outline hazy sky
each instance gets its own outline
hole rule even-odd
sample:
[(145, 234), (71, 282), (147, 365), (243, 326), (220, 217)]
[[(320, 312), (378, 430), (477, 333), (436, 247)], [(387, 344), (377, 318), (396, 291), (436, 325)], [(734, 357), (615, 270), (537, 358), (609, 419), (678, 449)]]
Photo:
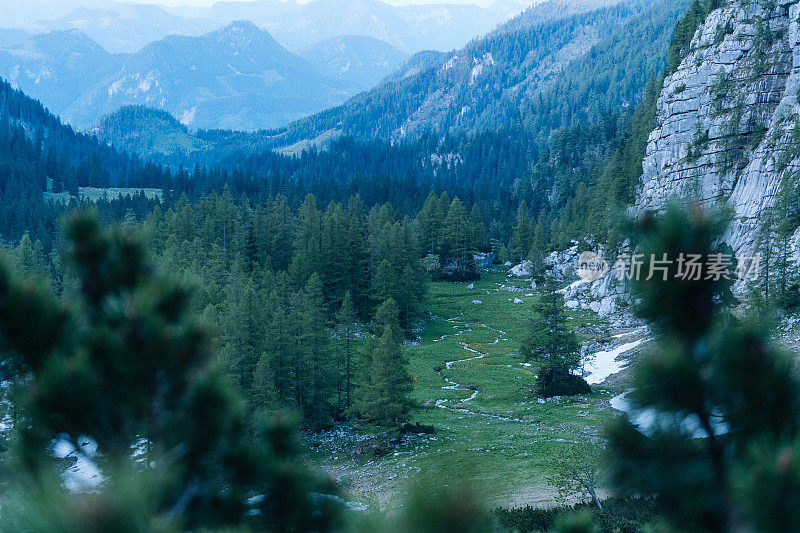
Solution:
[[(397, 5), (420, 4), (473, 4), (486, 5), (491, 4), (493, 0), (381, 0), (387, 3)], [(172, 6), (183, 6), (187, 5), (194, 6), (207, 6), (213, 4), (220, 0), (122, 0), (135, 3), (156, 4)], [(306, 3), (312, 0), (299, 0), (300, 3)], [(239, 1), (251, 1), (249, 0), (236, 0)]]

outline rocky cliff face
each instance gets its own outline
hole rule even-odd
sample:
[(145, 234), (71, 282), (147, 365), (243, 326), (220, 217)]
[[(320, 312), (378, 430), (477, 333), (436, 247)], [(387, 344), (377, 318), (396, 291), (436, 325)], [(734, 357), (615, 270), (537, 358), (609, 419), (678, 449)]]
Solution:
[(800, 170), (800, 107), (798, 89), (800, 58), (799, 0), (729, 0), (710, 14), (695, 34), (688, 51), (676, 72), (666, 78), (657, 106), (656, 126), (649, 138), (637, 204), (638, 209), (661, 208), (671, 195), (697, 195), (707, 202), (727, 202), (735, 212), (735, 220), (727, 240), (739, 254), (753, 252), (761, 217), (772, 205), (783, 176)]

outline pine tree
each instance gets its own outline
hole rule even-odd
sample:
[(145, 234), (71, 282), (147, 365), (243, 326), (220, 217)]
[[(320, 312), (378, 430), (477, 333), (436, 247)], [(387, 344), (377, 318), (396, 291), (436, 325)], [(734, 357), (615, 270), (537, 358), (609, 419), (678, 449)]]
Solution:
[(313, 273), (319, 272), (321, 254), (322, 234), (322, 217), (317, 207), (316, 200), (312, 195), (308, 195), (298, 213), (297, 229), (294, 241), (294, 254), (291, 262), (290, 271), (295, 284), (301, 287), (305, 285)]
[(387, 327), (389, 327), (395, 340), (398, 344), (402, 343), (405, 337), (402, 327), (400, 326), (399, 311), (397, 304), (393, 299), (389, 298), (382, 303), (375, 312), (371, 324), (372, 335), (377, 337), (382, 335)]
[[(614, 452), (613, 472), (617, 485), (625, 491), (658, 495), (667, 519), (678, 528), (699, 531), (781, 531), (793, 529), (800, 518), (796, 502), (800, 500), (800, 387), (792, 360), (772, 342), (774, 336), (763, 316), (756, 320), (750, 317), (736, 318), (729, 307), (732, 280), (704, 276), (698, 280), (678, 277), (675, 263), (671, 266), (666, 281), (659, 277), (635, 284), (640, 316), (648, 320), (659, 340), (657, 351), (636, 367), (636, 391), (628, 396), (635, 415), (645, 411), (653, 422), (640, 430), (622, 418), (611, 427), (611, 448)], [(647, 214), (637, 225), (638, 250), (647, 258), (667, 256), (673, 262), (682, 253), (707, 257), (723, 250), (722, 236), (729, 220), (723, 213), (708, 213), (698, 206), (685, 207), (672, 203), (660, 218)]]
[(467, 272), (474, 272), (475, 266), (470, 254), (472, 242), (470, 224), (463, 205), (459, 199), (455, 198), (451, 204), (442, 225), (442, 232), (440, 252), (440, 260), (443, 266), (449, 266), (449, 262), (454, 262), (454, 271), (465, 278)]
[(12, 266), (17, 273), (22, 276), (28, 278), (34, 278), (43, 281), (50, 281), (50, 274), (47, 261), (44, 254), (41, 241), (32, 242), (28, 234), (22, 236), (19, 246), (15, 247), (11, 254)]
[(335, 306), (339, 306), (344, 299), (348, 281), (348, 253), (352, 251), (348, 248), (346, 223), (344, 210), (340, 204), (334, 202), (328, 206), (323, 217), (322, 224), (320, 267), (320, 272), (326, 291), (325, 291), (328, 302)]
[(287, 274), (283, 272), (276, 275), (273, 289), (269, 295), (265, 306), (269, 313), (266, 326), (265, 339), (265, 346), (267, 353), (278, 399), (284, 405), (288, 405), (291, 401), (297, 402), (299, 392), (296, 388), (295, 369), (299, 367), (300, 355), (300, 350), (299, 338), (301, 333), (298, 317), (299, 310), (292, 304), (291, 289)]
[(254, 371), (263, 348), (264, 333), (263, 328), (265, 323), (263, 315), (264, 307), (260, 292), (255, 285), (251, 274), (243, 270), (245, 266), (241, 260), (233, 263), (230, 276), (225, 289), (224, 316), (222, 321), (223, 357), (234, 380), (238, 385), (242, 394), (246, 395), (250, 388)]
[(583, 379), (572, 374), (580, 363), (580, 342), (568, 324), (564, 310), (563, 296), (557, 292), (553, 282), (543, 284), (540, 295), (533, 305), (534, 316), (530, 323), (528, 334), (522, 344), (520, 351), (525, 360), (538, 362), (542, 365), (538, 370), (537, 391), (540, 396), (548, 396), (589, 392), (588, 387)]
[(291, 209), (285, 196), (279, 195), (269, 203), (268, 224), (270, 231), (270, 256), (273, 265), (276, 270), (284, 270), (288, 268), (290, 263), (291, 257), (293, 234), (292, 222), (293, 218)]
[(302, 294), (300, 305), (301, 350), (300, 357), (296, 367), (300, 405), (312, 427), (319, 427), (327, 423), (331, 414), (331, 401), (332, 393), (337, 387), (337, 378), (333, 366), (334, 360), (329, 356), (328, 349), (330, 338), (326, 327), (327, 319), (327, 306), (324, 300), (322, 282), (315, 272), (310, 278)]
[(437, 252), (440, 240), (441, 224), (442, 221), (438, 218), (439, 214), (438, 198), (435, 192), (431, 191), (417, 216), (417, 220), (419, 227), (421, 244), (426, 254)]
[(510, 246), (510, 250), (514, 257), (514, 261), (521, 261), (528, 256), (531, 249), (531, 222), (528, 213), (528, 207), (524, 201), (519, 205)]
[(398, 296), (398, 279), (395, 270), (387, 259), (383, 259), (378, 267), (372, 281), (373, 299), (377, 302), (382, 302), (394, 297)]
[(470, 230), (469, 247), (476, 250), (485, 250), (489, 241), (488, 233), (479, 206), (475, 203), (470, 211), (469, 220)]
[(368, 239), (367, 234), (367, 225), (363, 203), (360, 197), (356, 196), (349, 199), (347, 209), (347, 231), (346, 248), (349, 252), (347, 264), (347, 284), (352, 294), (354, 304), (360, 315), (365, 316), (371, 305), (369, 294), (369, 254), (367, 246)]

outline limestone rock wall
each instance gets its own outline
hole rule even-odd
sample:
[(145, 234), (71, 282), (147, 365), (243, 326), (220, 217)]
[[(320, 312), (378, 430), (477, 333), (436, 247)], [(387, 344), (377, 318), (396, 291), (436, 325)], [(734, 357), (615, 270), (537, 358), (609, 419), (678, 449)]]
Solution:
[(798, 101), (798, 76), (800, 72), (800, 34), (798, 30), (799, 0), (728, 0), (723, 6), (710, 14), (695, 34), (689, 50), (676, 72), (667, 78), (657, 105), (656, 125), (649, 137), (637, 199), (637, 209), (660, 209), (671, 195), (698, 197), (707, 202), (727, 202), (735, 211), (735, 220), (726, 239), (739, 254), (753, 252), (761, 215), (771, 206), (784, 174), (799, 170), (800, 140), (800, 107)]

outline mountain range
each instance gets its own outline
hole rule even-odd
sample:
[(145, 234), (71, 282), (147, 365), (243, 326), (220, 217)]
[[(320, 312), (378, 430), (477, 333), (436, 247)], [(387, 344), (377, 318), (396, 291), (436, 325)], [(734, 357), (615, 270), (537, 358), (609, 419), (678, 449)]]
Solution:
[[(374, 89), (358, 95), (341, 106), (293, 123), (285, 131), (287, 143), (334, 134), (350, 135), (360, 138), (408, 139), (431, 133), (441, 136), (447, 133), (483, 131), (513, 125), (537, 130), (540, 122), (551, 130), (553, 120), (565, 125), (575, 116), (595, 113), (602, 108), (618, 108), (634, 104), (644, 85), (657, 69), (656, 62), (669, 41), (675, 23), (686, 2), (639, 0), (590, 0), (566, 2), (550, 1), (531, 9), (463, 48), (446, 54), (425, 54), (414, 58)], [(563, 116), (550, 117), (552, 110), (561, 108)]]
[(168, 13), (156, 5), (136, 4), (110, 3), (96, 7), (81, 6), (58, 18), (51, 20), (39, 20), (23, 28), (32, 33), (43, 33), (53, 31), (78, 30), (84, 33), (112, 53), (128, 53), (135, 52), (150, 43), (164, 38), (169, 35), (198, 36), (221, 26), (209, 19), (189, 19)]
[(552, 131), (578, 120), (595, 120), (608, 110), (619, 111), (634, 107), (647, 81), (661, 68), (675, 23), (687, 4), (668, 0), (600, 0), (570, 1), (552, 0), (529, 10), (461, 49), (449, 53), (425, 52), (415, 55), (373, 89), (357, 95), (342, 105), (294, 122), (285, 128), (262, 134), (276, 147), (293, 152), (322, 145), (339, 136), (350, 136), (358, 139), (413, 140), (428, 134), (441, 138), (448, 134), (475, 134), (507, 128), (523, 128), (533, 135), (546, 139)]
[(0, 49), (0, 75), (15, 87), (21, 89), (28, 95), (41, 100), (53, 113), (61, 114), (90, 87), (99, 83), (121, 67), (123, 60), (122, 56), (110, 54), (98, 44), (76, 29), (31, 36), (11, 47)]
[[(663, 67), (674, 24), (688, 3), (669, 0), (599, 0), (575, 1), (551, 0), (529, 10), (456, 52), (418, 52), (373, 89), (355, 96), (342, 105), (296, 121), (287, 127), (251, 135), (248, 142), (237, 136), (236, 150), (247, 144), (262, 149), (266, 146), (294, 154), (308, 148), (325, 146), (338, 137), (348, 137), (368, 141), (374, 139), (409, 142), (430, 135), (440, 139), (447, 135), (477, 135), (483, 132), (521, 129), (544, 143), (553, 131), (577, 121), (594, 121), (609, 112), (616, 114), (634, 109), (648, 80)], [(110, 116), (97, 131), (100, 137), (121, 147), (153, 157), (154, 147), (165, 143), (172, 148), (198, 145), (192, 134), (161, 121), (146, 119), (147, 111), (140, 109), (135, 116)], [(220, 156), (231, 152), (230, 136), (199, 134), (203, 141), (203, 160), (207, 162), (215, 150)]]
[(356, 93), (372, 86), (399, 66), (406, 56), (389, 45), (368, 37), (346, 36), (325, 41), (303, 51), (303, 57), (286, 50), (265, 31), (248, 22), (234, 22), (223, 28), (198, 37), (172, 35), (150, 44), (134, 54), (111, 54), (79, 30), (56, 31), (30, 37), (17, 44), (0, 50), (0, 75), (29, 95), (39, 99), (53, 112), (78, 129), (87, 129), (97, 124), (101, 117), (127, 105), (143, 105), (168, 111), (192, 128), (254, 130), (277, 127), (314, 112), (337, 105)]
[(261, 0), (256, 2), (220, 3), (211, 8), (208, 14), (209, 19), (226, 22), (232, 17), (250, 20), (269, 31), (290, 49), (299, 50), (318, 41), (342, 35), (365, 35), (384, 41), (409, 54), (427, 49), (448, 51), (462, 46), (472, 39), (484, 34), (522, 11), (530, 2), (523, 3), (516, 0), (498, 0), (485, 8), (467, 4), (441, 4), (393, 6), (377, 0), (315, 0), (303, 4), (291, 1)]
[[(10, 6), (0, 17), (0, 23), (19, 27), (0, 29), (0, 76), (42, 103), (77, 129), (91, 129), (105, 115), (130, 104), (168, 111), (192, 129), (232, 129), (248, 131), (281, 127), (309, 115), (340, 104), (361, 91), (369, 90), (407, 61), (408, 53), (426, 49), (448, 50), (480, 35), (524, 8), (532, 0), (497, 0), (486, 8), (475, 5), (432, 5), (392, 6), (377, 0), (314, 0), (308, 3), (273, 0), (219, 3), (207, 8), (163, 8), (156, 5), (119, 3), (102, 0), (32, 0), (28, 2), (9, 0)], [(46, 12), (51, 18), (34, 18)]]
[(249, 20), (271, 33), (280, 43), (294, 52), (298, 52), (320, 41), (344, 35), (355, 35), (371, 37), (384, 41), (408, 54), (425, 49), (450, 50), (462, 46), (469, 40), (487, 32), (520, 12), (534, 0), (497, 0), (487, 7), (459, 4), (440, 4), (395, 6), (376, 0), (313, 0), (304, 4), (293, 0), (258, 0), (250, 2), (221, 2), (205, 8), (174, 8), (143, 4), (132, 4), (101, 0), (5, 0), (8, 5), (0, 17), (0, 27), (17, 28), (33, 33), (76, 29), (85, 33), (111, 53), (133, 53), (152, 42), (172, 34), (198, 36), (239, 20)]
[(166, 110), (178, 117), (182, 123), (193, 127), (253, 130), (275, 126), (340, 102), (356, 91), (344, 82), (322, 75), (304, 59), (280, 46), (269, 34), (246, 22), (238, 22), (200, 37), (170, 36), (151, 44), (126, 58), (120, 69), (110, 77), (88, 88), (63, 114), (66, 121), (79, 127), (86, 127), (96, 123), (98, 118), (128, 104), (139, 104)]

